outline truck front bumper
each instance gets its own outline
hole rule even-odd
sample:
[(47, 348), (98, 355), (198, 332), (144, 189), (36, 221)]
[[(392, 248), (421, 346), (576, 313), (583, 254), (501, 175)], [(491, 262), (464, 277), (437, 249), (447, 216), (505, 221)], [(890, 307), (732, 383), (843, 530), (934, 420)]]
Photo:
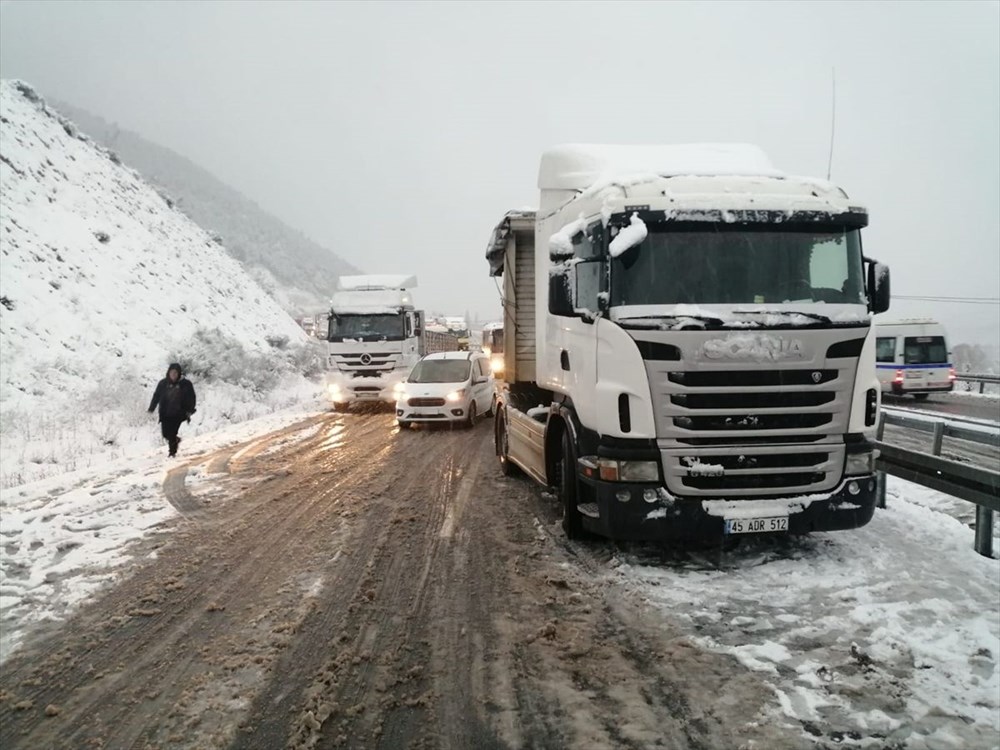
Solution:
[(726, 516), (744, 518), (773, 518), (787, 515), (787, 532), (768, 532), (797, 534), (858, 528), (868, 523), (873, 516), (877, 497), (875, 474), (845, 477), (833, 492), (789, 498), (711, 500), (673, 496), (659, 483), (610, 482), (581, 476), (581, 508), (584, 526), (592, 532), (614, 539), (640, 541), (674, 541), (717, 542), (727, 537)]
[(382, 378), (361, 378), (356, 378), (335, 380), (328, 383), (327, 391), (330, 401), (337, 406), (348, 406), (359, 403), (386, 404), (391, 405), (395, 404), (396, 398), (394, 387), (401, 379), (389, 380)]

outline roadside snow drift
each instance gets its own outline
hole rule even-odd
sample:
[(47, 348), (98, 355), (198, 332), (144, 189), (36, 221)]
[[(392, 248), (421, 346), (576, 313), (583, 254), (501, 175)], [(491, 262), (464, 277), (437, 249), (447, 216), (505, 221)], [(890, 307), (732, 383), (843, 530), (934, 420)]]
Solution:
[(155, 426), (144, 413), (154, 383), (164, 376), (168, 362), (176, 358), (191, 371), (200, 398), (196, 425), (203, 429), (253, 416), (282, 379), (297, 378), (284, 392), (303, 388), (298, 359), (308, 347), (306, 335), (218, 244), (108, 151), (95, 145), (70, 122), (47, 107), (30, 86), (18, 81), (1, 81), (0, 86), (0, 308), (0, 488), (80, 467), (82, 457), (97, 451), (120, 450), (137, 435), (152, 435), (143, 447), (155, 445)]

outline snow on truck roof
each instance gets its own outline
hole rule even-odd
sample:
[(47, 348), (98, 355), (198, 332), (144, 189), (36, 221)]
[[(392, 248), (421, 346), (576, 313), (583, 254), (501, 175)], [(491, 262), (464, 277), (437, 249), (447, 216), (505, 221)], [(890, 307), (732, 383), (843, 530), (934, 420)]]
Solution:
[(338, 280), (338, 290), (344, 291), (385, 289), (409, 289), (417, 286), (417, 280), (415, 275), (354, 275), (350, 276), (340, 276)]
[(537, 187), (543, 190), (584, 190), (600, 182), (619, 176), (641, 174), (664, 176), (746, 176), (785, 177), (784, 173), (774, 167), (762, 149), (752, 144), (709, 143), (703, 144), (649, 145), (615, 145), (569, 144), (555, 146), (542, 154)]

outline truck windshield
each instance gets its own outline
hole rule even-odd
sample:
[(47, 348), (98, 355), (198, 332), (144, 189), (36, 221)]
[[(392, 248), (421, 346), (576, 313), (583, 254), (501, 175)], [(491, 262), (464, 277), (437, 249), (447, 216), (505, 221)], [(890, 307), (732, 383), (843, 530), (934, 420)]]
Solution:
[(754, 226), (687, 223), (683, 225), (648, 225), (648, 236), (640, 245), (611, 261), (611, 306), (701, 304), (749, 305), (822, 302), (848, 304), (865, 304), (860, 237), (858, 229), (795, 225), (760, 228)]
[(424, 359), (416, 364), (407, 380), (413, 383), (459, 383), (469, 379), (470, 375), (470, 360)]
[(354, 314), (350, 315), (331, 315), (327, 340), (335, 342), (347, 339), (376, 340), (402, 340), (404, 336), (404, 320), (401, 314), (373, 314), (369, 315)]

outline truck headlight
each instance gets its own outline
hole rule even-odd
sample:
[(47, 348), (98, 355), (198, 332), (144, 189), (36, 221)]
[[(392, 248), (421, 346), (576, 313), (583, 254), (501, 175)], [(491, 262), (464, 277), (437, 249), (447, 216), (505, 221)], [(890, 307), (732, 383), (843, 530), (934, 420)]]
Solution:
[(601, 458), (597, 461), (600, 480), (609, 481), (646, 482), (659, 482), (659, 464), (655, 461), (620, 461), (612, 459)]
[(858, 453), (847, 453), (845, 460), (845, 475), (866, 475), (874, 472), (874, 453), (870, 451)]
[(451, 402), (457, 402), (463, 399), (466, 394), (466, 390), (463, 388), (449, 393), (446, 397), (446, 401)]
[(328, 387), (328, 392), (331, 399), (336, 400), (342, 397), (343, 393), (341, 386), (334, 384), (330, 384)]

